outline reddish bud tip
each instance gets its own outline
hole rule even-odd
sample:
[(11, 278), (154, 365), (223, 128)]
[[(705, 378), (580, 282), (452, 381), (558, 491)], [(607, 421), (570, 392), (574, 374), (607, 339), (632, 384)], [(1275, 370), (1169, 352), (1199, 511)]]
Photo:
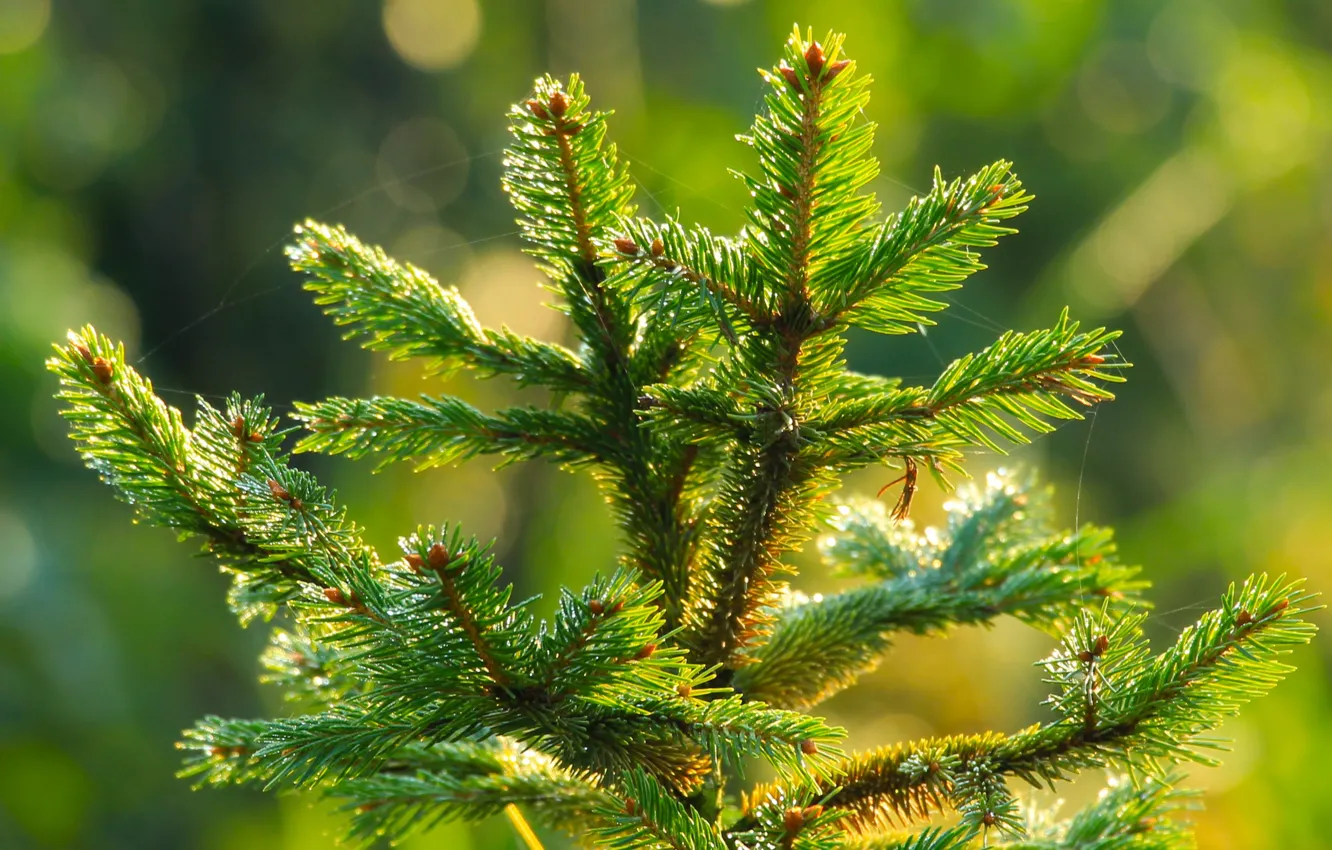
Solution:
[(75, 350), (82, 358), (86, 362), (90, 364), (93, 362), (93, 355), (87, 346), (81, 343), (74, 343), (73, 346)]
[(804, 807), (802, 814), (806, 822), (816, 819), (820, 815), (822, 814), (824, 807), (817, 804)]
[(1094, 644), (1093, 651), (1095, 655), (1099, 657), (1105, 653), (1109, 646), (1109, 640), (1107, 635), (1099, 635)]
[(618, 600), (613, 603), (609, 609), (609, 613), (612, 614), (618, 613), (623, 608), (624, 604), (623, 600)]
[(1268, 616), (1272, 615), (1284, 610), (1288, 607), (1289, 603), (1288, 599), (1281, 599), (1269, 609)]
[(798, 91), (801, 89), (800, 79), (796, 71), (788, 66), (783, 62), (778, 67), (778, 71), (787, 82), (790, 85)]
[(825, 58), (822, 47), (818, 42), (814, 42), (807, 49), (804, 55), (805, 60), (809, 68), (812, 79), (818, 79), (821, 75), (825, 62)]
[(636, 815), (638, 809), (636, 801), (632, 799), (625, 799), (625, 814), (632, 816)]
[(1084, 663), (1091, 663), (1094, 657), (1090, 651), (1085, 650), (1079, 652), (1077, 655), (1078, 660)]
[(641, 648), (634, 656), (635, 660), (644, 660), (650, 658), (655, 652), (657, 648), (657, 645), (653, 643), (648, 643)]
[(275, 499), (287, 502), (291, 502), (291, 493), (281, 483), (274, 479), (269, 479), (267, 482), (270, 492)]
[(654, 257), (661, 257), (664, 253), (664, 242), (659, 238), (654, 238), (651, 244), (651, 252)]
[(589, 611), (595, 616), (599, 616), (604, 613), (605, 608), (603, 603), (597, 599), (592, 599), (587, 603)]
[(423, 568), (426, 560), (419, 554), (414, 552), (405, 555), (405, 561), (410, 568), (415, 572), (419, 574), (423, 572)]
[(336, 588), (324, 588), (324, 594), (327, 600), (331, 603), (342, 606), (347, 606), (347, 599), (341, 590)]
[(1105, 357), (1095, 354), (1087, 354), (1082, 359), (1082, 363), (1088, 365), (1098, 365), (1104, 363), (1106, 359)]
[(550, 116), (545, 107), (538, 100), (528, 100), (525, 105), (534, 116), (542, 120), (549, 120)]
[(690, 699), (692, 694), (692, 686), (688, 683), (682, 683), (677, 686), (677, 694), (684, 699)]
[(96, 357), (91, 364), (92, 370), (100, 383), (105, 385), (111, 383), (114, 373), (113, 368), (109, 362), (100, 357)]
[(1236, 618), (1236, 625), (1240, 627), (1250, 624), (1255, 620), (1253, 616), (1248, 610), (1242, 610)]
[(447, 567), (450, 562), (452, 557), (446, 546), (442, 543), (437, 542), (432, 545), (428, 552), (429, 564), (432, 569), (439, 570)]
[(800, 742), (799, 747), (803, 754), (812, 756), (819, 752), (819, 748), (816, 742), (807, 739)]
[(997, 816), (992, 812), (987, 811), (982, 818), (982, 822), (986, 827), (994, 826), (997, 821)]
[(804, 824), (804, 819), (802, 809), (798, 807), (794, 807), (786, 810), (784, 814), (783, 821), (785, 829), (788, 833), (798, 833)]
[(612, 242), (620, 253), (631, 256), (635, 255), (639, 253), (639, 246), (631, 240), (623, 238), (617, 238)]
[(850, 60), (844, 59), (831, 63), (828, 67), (827, 72), (824, 78), (825, 82), (830, 82), (838, 76), (844, 70), (849, 66)]
[(557, 91), (550, 96), (548, 103), (550, 112), (557, 117), (563, 116), (567, 110), (569, 104), (566, 96), (563, 92)]
[(941, 765), (936, 761), (931, 761), (929, 765), (928, 764), (928, 769), (931, 774), (937, 774), (941, 769)]
[(1103, 559), (1102, 555), (1098, 554), (1093, 555), (1086, 560), (1086, 563), (1090, 565), (1095, 565), (1100, 563)]
[(243, 417), (238, 415), (231, 420), (230, 425), (232, 433), (238, 440), (246, 438), (245, 429), (245, 423)]
[(230, 754), (229, 748), (218, 746), (214, 746), (209, 749), (209, 755), (218, 758), (224, 758)]

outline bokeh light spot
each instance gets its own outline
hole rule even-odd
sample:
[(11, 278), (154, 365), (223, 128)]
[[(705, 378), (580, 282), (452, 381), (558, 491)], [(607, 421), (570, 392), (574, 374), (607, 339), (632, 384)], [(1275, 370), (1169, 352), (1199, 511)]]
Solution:
[(546, 304), (554, 299), (540, 288), (543, 279), (528, 257), (514, 250), (498, 249), (478, 254), (466, 268), (460, 288), (482, 325), (489, 327), (507, 326), (515, 332), (553, 341), (560, 341), (568, 317)]
[(16, 596), (25, 588), (34, 573), (37, 559), (37, 547), (24, 522), (17, 515), (0, 510), (0, 553), (4, 553), (0, 560), (0, 601)]
[(389, 197), (400, 206), (416, 213), (432, 213), (455, 199), (465, 186), (469, 168), (468, 153), (452, 128), (437, 119), (417, 118), (398, 125), (385, 138), (380, 148), (376, 163), (377, 177)]
[(477, 43), (481, 28), (481, 12), (476, 0), (386, 0), (383, 9), (383, 25), (391, 45), (403, 60), (422, 70), (435, 71), (456, 67), (468, 58)]
[(49, 23), (51, 6), (49, 0), (0, 0), (0, 54), (14, 53), (26, 49), (39, 39)]

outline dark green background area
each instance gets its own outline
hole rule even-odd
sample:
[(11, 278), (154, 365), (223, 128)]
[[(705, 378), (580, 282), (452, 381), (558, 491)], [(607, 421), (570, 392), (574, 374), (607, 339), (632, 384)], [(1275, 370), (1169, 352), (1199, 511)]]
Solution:
[[(244, 716), (283, 711), (277, 693), (256, 683), (263, 627), (242, 631), (224, 608), (224, 580), (165, 531), (141, 528), (78, 461), (59, 421), (43, 359), (67, 328), (89, 322), (124, 340), (169, 401), (190, 410), (193, 394), (263, 393), (279, 407), (329, 394), (451, 392), (487, 408), (518, 395), (504, 383), (424, 380), (416, 364), (391, 364), (342, 342), (285, 268), (280, 246), (294, 221), (310, 216), (338, 222), (461, 287), (484, 321), (559, 339), (565, 331), (519, 246), (498, 180), (507, 109), (541, 72), (581, 71), (632, 166), (643, 213), (675, 212), (723, 231), (739, 227), (745, 193), (726, 170), (751, 164), (738, 142), (763, 94), (756, 67), (771, 64), (794, 21), (848, 32), (847, 50), (876, 81), (866, 119), (877, 122), (882, 176), (873, 187), (889, 210), (928, 186), (936, 162), (950, 178), (1010, 158), (1038, 200), (926, 336), (852, 338), (853, 368), (929, 380), (948, 360), (989, 343), (1002, 329), (1047, 326), (1065, 303), (1086, 322), (1123, 328), (1122, 354), (1136, 364), (1117, 401), (1017, 454), (1056, 484), (1063, 518), (1118, 525), (1126, 559), (1147, 566), (1162, 642), (1249, 571), (1293, 572), (1326, 590), (1332, 571), (1332, 6), (1320, 0), (955, 0), (703, 3), (608, 0), (365, 0), (0, 0), (0, 619), (0, 848), (332, 847), (338, 823), (303, 800), (235, 790), (194, 793), (174, 776), (177, 732), (205, 713)], [(588, 480), (542, 466), (369, 473), (367, 466), (308, 458), (386, 549), (418, 522), (456, 520), (497, 545), (521, 596), (580, 581), (613, 561), (616, 539)], [(1325, 754), (1332, 752), (1332, 642), (1297, 652), (1298, 674), (1223, 731), (1236, 742), (1223, 767), (1193, 771), (1209, 805), (1197, 818), (1204, 848), (1322, 847), (1332, 813)], [(825, 707), (862, 748), (925, 734), (1016, 728), (1043, 718), (1037, 659), (1050, 649), (1046, 638), (1008, 623), (935, 641), (903, 640), (878, 673)], [(512, 847), (506, 824), (441, 828), (407, 847)], [(896, 474), (879, 469), (856, 475), (848, 488), (871, 493)], [(917, 520), (938, 519), (944, 495), (930, 490), (918, 497)], [(809, 556), (802, 589), (830, 588)], [(1006, 461), (978, 454), (977, 473)]]

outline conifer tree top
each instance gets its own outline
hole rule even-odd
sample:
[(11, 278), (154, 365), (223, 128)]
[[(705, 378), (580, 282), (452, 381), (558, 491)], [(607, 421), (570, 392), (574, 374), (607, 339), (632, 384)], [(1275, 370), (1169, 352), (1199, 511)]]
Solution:
[[(735, 235), (635, 216), (632, 182), (580, 80), (544, 77), (511, 112), (504, 181), (525, 241), (578, 336), (572, 347), (480, 325), (461, 294), (330, 224), (302, 223), (287, 253), (319, 305), (365, 347), (444, 373), (462, 368), (549, 389), (558, 403), (482, 411), (454, 397), (332, 399), (298, 404), (296, 449), (432, 467), (479, 455), (590, 470), (622, 531), (623, 555), (581, 590), (566, 589), (548, 623), (513, 601), (488, 548), (446, 524), (403, 530), (398, 554), (377, 553), (327, 489), (290, 463), (285, 430), (259, 399), (231, 398), (221, 410), (201, 400), (192, 427), (126, 363), (123, 349), (90, 327), (73, 333), (50, 360), (79, 451), (142, 519), (199, 539), (235, 580), (229, 601), (243, 622), (276, 621), (263, 664), (299, 709), (280, 720), (205, 719), (185, 734), (186, 773), (204, 783), (310, 788), (347, 802), (353, 837), (398, 837), (446, 819), (510, 812), (610, 848), (961, 848), (981, 841), (1027, 847), (1184, 847), (1188, 833), (1163, 815), (1184, 805), (1170, 766), (1204, 759), (1205, 734), (1288, 671), (1275, 657), (1310, 638), (1308, 595), (1297, 581), (1252, 577), (1158, 656), (1141, 636), (1143, 580), (1118, 558), (1110, 532), (1091, 526), (1063, 531), (1051, 524), (1048, 489), (1009, 473), (961, 489), (944, 530), (918, 535), (907, 519), (922, 469), (942, 480), (964, 474), (964, 452), (1022, 442), (1112, 396), (1105, 385), (1121, 379), (1111, 330), (1084, 330), (1064, 312), (1046, 329), (1006, 333), (922, 386), (848, 372), (841, 351), (851, 326), (891, 335), (915, 332), (947, 305), (936, 294), (960, 286), (1031, 199), (1005, 161), (947, 181), (883, 218), (871, 193), (873, 125), (862, 117), (870, 88), (834, 33), (820, 42), (796, 29), (776, 67), (763, 72), (764, 110), (744, 140), (758, 154), (744, 227)], [(1016, 732), (914, 741), (867, 753), (842, 752), (843, 731), (806, 712), (878, 664), (898, 631), (941, 635), (953, 624), (986, 623), (1008, 614), (1057, 636), (1061, 646), (1045, 661), (1055, 721)], [(1062, 825), (1020, 810), (1007, 779), (1047, 786), (1089, 767), (1127, 770), (1135, 777)], [(862, 582), (836, 595), (807, 597), (787, 588), (788, 557), (824, 525), (823, 557)], [(897, 468), (895, 504), (826, 499), (848, 471), (874, 463)], [(745, 765), (762, 758), (778, 778), (741, 793)], [(939, 811), (961, 813), (951, 828), (926, 828)]]

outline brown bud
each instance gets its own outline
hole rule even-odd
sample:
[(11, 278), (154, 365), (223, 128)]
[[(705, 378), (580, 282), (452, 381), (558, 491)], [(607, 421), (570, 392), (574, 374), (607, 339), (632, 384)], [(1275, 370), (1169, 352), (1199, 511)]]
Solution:
[(624, 604), (623, 600), (617, 600), (610, 606), (609, 611), (610, 614), (614, 614), (619, 612), (623, 608)]
[(1236, 618), (1236, 624), (1238, 628), (1250, 624), (1255, 620), (1253, 616), (1248, 610), (1242, 610)]
[(622, 238), (617, 238), (612, 242), (620, 253), (631, 256), (635, 255), (639, 253), (639, 246), (630, 239)]
[(982, 818), (982, 822), (986, 827), (994, 826), (997, 821), (997, 817), (993, 812), (987, 811)]
[(348, 600), (341, 590), (336, 588), (324, 588), (324, 594), (328, 601), (331, 603), (345, 607), (348, 605)]
[(209, 754), (214, 757), (219, 758), (227, 757), (230, 753), (229, 748), (218, 746), (214, 746), (209, 749)]
[(1269, 609), (1267, 616), (1271, 616), (1285, 610), (1288, 606), (1290, 602), (1286, 599), (1281, 599)]
[(799, 832), (804, 825), (804, 816), (801, 808), (797, 807), (787, 808), (784, 814), (783, 822), (786, 832), (793, 834)]
[(246, 438), (245, 429), (245, 423), (243, 417), (238, 415), (231, 420), (230, 425), (233, 434), (238, 440)]
[(664, 242), (659, 238), (654, 238), (651, 244), (651, 252), (654, 257), (661, 257), (664, 253)]
[(798, 91), (801, 89), (800, 79), (795, 70), (786, 65), (783, 61), (778, 67), (778, 71), (785, 80), (794, 88)]
[(405, 560), (409, 567), (415, 572), (419, 574), (423, 573), (423, 568), (426, 560), (420, 554), (413, 552), (405, 555)]
[(1078, 653), (1077, 657), (1080, 662), (1087, 664), (1091, 663), (1094, 657), (1090, 651), (1085, 650)]
[(625, 799), (625, 813), (630, 816), (636, 816), (638, 808), (636, 801), (632, 799)]
[(812, 79), (818, 79), (821, 75), (825, 62), (825, 57), (821, 45), (817, 42), (813, 42), (807, 49), (804, 55), (805, 60), (809, 68), (810, 74)]
[(550, 116), (545, 107), (538, 100), (528, 100), (525, 104), (533, 115), (542, 120), (549, 120)]
[(807, 739), (800, 742), (799, 747), (803, 754), (812, 756), (819, 752), (819, 748), (816, 742)]
[(824, 78), (825, 82), (830, 82), (834, 79), (850, 64), (850, 60), (843, 59), (832, 63), (828, 67), (827, 72)]
[(648, 643), (641, 648), (634, 656), (635, 660), (645, 660), (651, 657), (655, 652), (657, 648), (657, 645), (653, 643)]
[(550, 97), (548, 103), (550, 112), (557, 117), (563, 116), (567, 110), (569, 104), (566, 95), (560, 91), (556, 91)]
[(599, 616), (603, 614), (605, 609), (603, 603), (597, 599), (592, 599), (587, 603), (589, 611), (595, 616)]
[(288, 489), (284, 487), (281, 483), (274, 479), (269, 479), (267, 483), (273, 497), (278, 500), (287, 502), (291, 502), (292, 498)]
[(1099, 635), (1094, 644), (1093, 651), (1095, 655), (1099, 657), (1105, 653), (1109, 646), (1109, 640), (1107, 635)]
[(1105, 357), (1095, 354), (1089, 354), (1081, 358), (1081, 363), (1087, 365), (1098, 365), (1105, 362)]
[(685, 699), (690, 699), (692, 694), (692, 686), (688, 683), (680, 683), (676, 689), (679, 696)]
[(97, 357), (92, 361), (91, 368), (99, 382), (105, 385), (111, 383), (114, 374), (112, 365), (103, 358)]
[(822, 805), (814, 804), (815, 805), (806, 806), (803, 811), (802, 814), (806, 822), (812, 821), (821, 815), (824, 807)]
[(437, 571), (447, 567), (451, 559), (451, 555), (446, 546), (442, 543), (436, 542), (430, 548), (428, 554), (430, 567)]
[(74, 343), (73, 347), (82, 358), (86, 362), (90, 364), (93, 362), (93, 355), (86, 345), (79, 343)]
[(928, 767), (929, 773), (934, 774), (938, 773), (941, 769), (941, 765), (936, 761), (931, 761)]

